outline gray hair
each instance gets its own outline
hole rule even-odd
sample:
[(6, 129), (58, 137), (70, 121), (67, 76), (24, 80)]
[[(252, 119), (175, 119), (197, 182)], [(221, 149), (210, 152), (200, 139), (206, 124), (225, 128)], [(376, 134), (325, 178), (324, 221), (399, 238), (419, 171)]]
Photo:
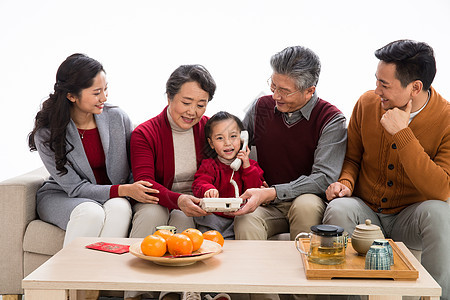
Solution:
[(321, 68), (319, 57), (311, 50), (305, 47), (299, 46), (291, 46), (293, 47), (288, 47), (272, 56), (270, 62), (273, 71), (279, 74), (286, 75), (295, 80), (297, 88), (302, 91), (312, 86), (317, 86)]

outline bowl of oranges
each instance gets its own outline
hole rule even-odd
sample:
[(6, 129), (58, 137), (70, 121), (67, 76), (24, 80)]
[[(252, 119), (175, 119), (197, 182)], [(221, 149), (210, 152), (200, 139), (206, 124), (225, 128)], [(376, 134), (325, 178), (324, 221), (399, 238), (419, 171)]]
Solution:
[(141, 241), (130, 246), (129, 252), (133, 255), (160, 265), (171, 266), (182, 266), (189, 265), (201, 260), (207, 259), (221, 252), (224, 241), (223, 237), (218, 231), (212, 230), (203, 233), (195, 228), (189, 228), (178, 234), (165, 229), (158, 230), (153, 234), (146, 237)]

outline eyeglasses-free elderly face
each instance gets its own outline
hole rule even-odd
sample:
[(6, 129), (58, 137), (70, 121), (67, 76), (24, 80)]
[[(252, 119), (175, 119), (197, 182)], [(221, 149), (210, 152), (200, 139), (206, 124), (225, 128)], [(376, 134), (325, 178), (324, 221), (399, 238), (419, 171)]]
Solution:
[(277, 92), (282, 98), (286, 98), (299, 92), (301, 91), (299, 90), (297, 90), (292, 92), (287, 89), (281, 87), (277, 87), (272, 81), (272, 77), (269, 77), (268, 81), (267, 79), (267, 83), (272, 93), (273, 93)]

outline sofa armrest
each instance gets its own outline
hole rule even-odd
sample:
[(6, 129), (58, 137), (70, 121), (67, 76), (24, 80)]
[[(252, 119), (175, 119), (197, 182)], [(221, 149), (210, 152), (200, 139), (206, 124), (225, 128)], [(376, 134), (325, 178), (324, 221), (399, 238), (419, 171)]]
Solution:
[(27, 225), (33, 220), (37, 218), (36, 209), (36, 191), (40, 188), (44, 181), (49, 175), (45, 168), (42, 167), (31, 172), (0, 182), (0, 235), (1, 239), (0, 246), (0, 264), (2, 267), (2, 272), (0, 272), (0, 294), (8, 293), (8, 287), (13, 286), (15, 282), (20, 282), (23, 278), (23, 238)]

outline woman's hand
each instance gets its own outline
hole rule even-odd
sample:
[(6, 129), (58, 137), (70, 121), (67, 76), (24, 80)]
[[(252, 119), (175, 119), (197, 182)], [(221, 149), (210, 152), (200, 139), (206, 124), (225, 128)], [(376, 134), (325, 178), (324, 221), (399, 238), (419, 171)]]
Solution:
[(186, 216), (192, 217), (197, 216), (204, 216), (210, 214), (201, 209), (199, 205), (201, 199), (195, 197), (190, 195), (183, 194), (179, 196), (178, 201), (178, 207), (184, 212)]
[(218, 198), (219, 196), (219, 191), (216, 189), (211, 189), (207, 190), (204, 194), (204, 198)]
[(158, 204), (159, 200), (156, 196), (150, 194), (158, 194), (159, 192), (158, 190), (150, 188), (153, 184), (149, 182), (145, 181), (138, 181), (131, 184), (120, 185), (118, 190), (119, 196), (125, 196), (130, 197), (139, 202), (143, 203), (147, 203)]
[(250, 166), (249, 157), (250, 151), (248, 145), (245, 150), (240, 150), (237, 155), (236, 158), (238, 158), (242, 160), (242, 166), (244, 169), (249, 167)]

